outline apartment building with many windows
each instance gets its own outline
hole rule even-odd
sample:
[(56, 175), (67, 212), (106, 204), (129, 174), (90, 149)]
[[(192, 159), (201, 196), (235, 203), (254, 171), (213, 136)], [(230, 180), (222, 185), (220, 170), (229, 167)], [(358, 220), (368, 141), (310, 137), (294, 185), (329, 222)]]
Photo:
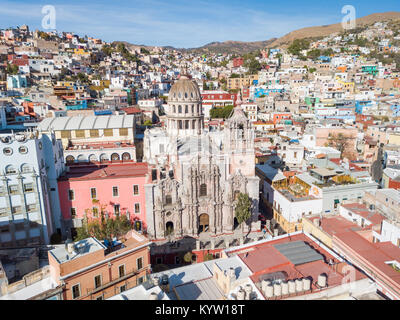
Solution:
[(144, 186), (147, 180), (148, 167), (146, 163), (135, 163), (131, 161), (123, 163), (111, 163), (106, 165), (98, 164), (70, 166), (68, 170), (58, 181), (60, 202), (63, 219), (66, 229), (70, 232), (69, 236), (74, 236), (75, 228), (81, 227), (82, 221), (85, 215), (89, 218), (99, 218), (102, 210), (108, 218), (119, 214), (126, 215), (134, 224), (134, 228), (139, 231), (143, 230), (147, 227), (146, 222), (145, 199)]
[(4, 248), (25, 246), (31, 244), (49, 244), (51, 234), (56, 233), (61, 234), (62, 229), (57, 186), (57, 179), (64, 170), (64, 165), (62, 147), (60, 141), (57, 141), (54, 134), (41, 134), (37, 132), (11, 133), (4, 133), (0, 135), (0, 236), (0, 246)]
[(117, 241), (113, 241), (113, 247), (108, 247), (102, 242), (94, 238), (88, 238), (74, 243), (70, 242), (63, 246), (59, 246), (48, 252), (49, 261), (51, 272), (51, 276), (56, 283), (63, 288), (62, 300), (100, 300), (107, 299), (137, 286), (147, 281), (150, 273), (150, 246), (151, 242), (141, 235), (134, 231), (130, 231), (128, 234)]

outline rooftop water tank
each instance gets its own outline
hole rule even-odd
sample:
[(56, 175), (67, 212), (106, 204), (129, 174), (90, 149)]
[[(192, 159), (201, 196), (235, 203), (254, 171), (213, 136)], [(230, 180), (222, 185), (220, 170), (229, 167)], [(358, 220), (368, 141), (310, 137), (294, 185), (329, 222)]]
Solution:
[(157, 286), (160, 284), (160, 278), (157, 276), (156, 275), (153, 279), (153, 283), (156, 287)]
[(234, 267), (233, 269), (232, 267), (228, 269), (227, 271), (227, 275), (230, 279), (234, 278), (232, 279), (236, 279), (236, 277)]
[(274, 293), (274, 288), (272, 284), (269, 284), (266, 288), (266, 289), (264, 293), (267, 298), (272, 298)]
[(318, 286), (322, 288), (325, 287), (326, 287), (327, 280), (327, 276), (324, 274), (320, 274), (318, 277)]
[(269, 280), (263, 280), (261, 284), (262, 290), (264, 293), (266, 289), (266, 288), (270, 283), (271, 285), (271, 281)]
[(311, 280), (307, 278), (304, 278), (303, 281), (303, 287), (304, 291), (309, 291), (311, 288)]
[(282, 287), (282, 295), (288, 295), (289, 293), (289, 286), (288, 282), (284, 281), (284, 283), (283, 281), (281, 285)]
[(296, 282), (296, 292), (302, 292), (303, 290), (303, 280), (301, 279), (296, 279), (295, 284)]
[(292, 294), (296, 292), (296, 288), (295, 281), (293, 280), (289, 280), (288, 283), (289, 289), (289, 293)]
[(274, 284), (274, 296), (277, 296), (278, 297), (282, 295), (282, 289), (281, 284)]
[(246, 300), (250, 300), (251, 294), (253, 290), (252, 286), (250, 285), (252, 284), (247, 284), (245, 287), (246, 296)]
[(75, 253), (75, 246), (73, 242), (71, 241), (72, 242), (67, 242), (66, 245), (66, 249), (69, 254), (71, 254)]
[(151, 294), (150, 292), (149, 299), (150, 300), (158, 300), (158, 294), (154, 292), (152, 292)]
[(240, 289), (237, 294), (237, 300), (245, 300), (246, 292), (242, 289)]

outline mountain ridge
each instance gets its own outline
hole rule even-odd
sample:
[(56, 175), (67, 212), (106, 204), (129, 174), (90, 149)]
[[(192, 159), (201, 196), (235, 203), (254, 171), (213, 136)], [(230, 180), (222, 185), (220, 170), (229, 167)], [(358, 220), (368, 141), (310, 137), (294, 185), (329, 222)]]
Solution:
[[(157, 46), (159, 47), (177, 50), (183, 52), (224, 54), (223, 53), (239, 54), (240, 55), (265, 48), (286, 47), (292, 42), (297, 39), (324, 37), (334, 33), (340, 33), (343, 29), (341, 23), (327, 25), (306, 27), (292, 31), (279, 38), (272, 38), (268, 40), (258, 41), (249, 41), (251, 42), (230, 40), (226, 41), (214, 41), (197, 48), (177, 48), (170, 46)], [(356, 27), (362, 27), (373, 24), (377, 22), (387, 22), (391, 20), (400, 20), (400, 12), (394, 11), (389, 11), (391, 12), (376, 13), (361, 17), (356, 19)], [(133, 47), (155, 48), (156, 46), (137, 45), (129, 43), (125, 41), (116, 41), (112, 43), (116, 43), (121, 42)]]

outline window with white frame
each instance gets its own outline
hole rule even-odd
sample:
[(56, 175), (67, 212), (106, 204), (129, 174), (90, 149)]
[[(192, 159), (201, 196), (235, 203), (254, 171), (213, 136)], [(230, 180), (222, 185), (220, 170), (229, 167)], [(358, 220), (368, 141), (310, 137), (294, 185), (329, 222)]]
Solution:
[(136, 262), (137, 266), (137, 270), (141, 270), (143, 267), (143, 258), (141, 257), (137, 259)]
[(135, 203), (135, 213), (138, 214), (140, 213), (140, 204), (139, 203)]
[(113, 197), (118, 197), (119, 195), (118, 187), (116, 186), (114, 186), (113, 189)]
[(91, 199), (96, 199), (97, 195), (97, 193), (96, 188), (91, 188), (91, 192), (90, 190), (91, 194)]
[(75, 284), (77, 285), (72, 286), (72, 298), (75, 299), (79, 298), (81, 295), (80, 284)]

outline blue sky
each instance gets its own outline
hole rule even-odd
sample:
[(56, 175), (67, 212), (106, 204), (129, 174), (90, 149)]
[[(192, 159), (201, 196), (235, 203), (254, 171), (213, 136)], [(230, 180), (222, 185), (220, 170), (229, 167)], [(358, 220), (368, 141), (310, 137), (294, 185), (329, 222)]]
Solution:
[(65, 1), (57, 0), (0, 0), (0, 28), (27, 24), (33, 29), (40, 29), (43, 16), (41, 10), (44, 5), (53, 5), (56, 9), (56, 23), (57, 31), (68, 31), (100, 38), (107, 41), (124, 40), (135, 44), (156, 45), (169, 45), (181, 48), (196, 47), (215, 41), (235, 40), (240, 41), (259, 41), (281, 36), (298, 28), (336, 23), (341, 22), (343, 15), (340, 11), (344, 5), (351, 4), (356, 8), (356, 16), (360, 17), (377, 12), (400, 11), (400, 0), (353, 0), (349, 1), (327, 0), (280, 0), (172, 0), (168, 1), (160, 0), (108, 0)]

